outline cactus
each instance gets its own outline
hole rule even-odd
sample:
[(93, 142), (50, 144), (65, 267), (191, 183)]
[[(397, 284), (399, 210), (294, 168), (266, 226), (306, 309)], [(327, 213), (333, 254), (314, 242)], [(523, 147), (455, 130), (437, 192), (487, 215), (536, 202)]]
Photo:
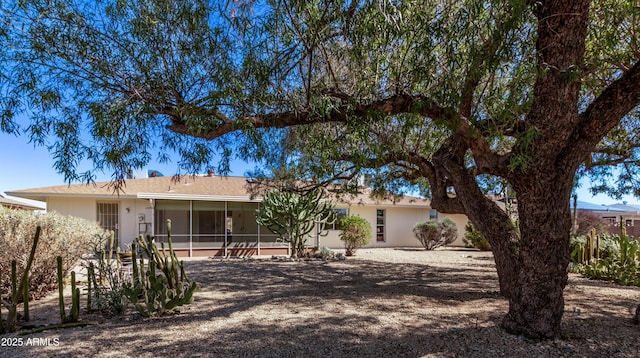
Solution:
[[(0, 332), (12, 332), (16, 330), (17, 318), (17, 309), (18, 301), (21, 297), (24, 300), (25, 320), (29, 320), (28, 295), (29, 297), (28, 289), (29, 290), (28, 284), (29, 274), (35, 255), (37, 245), (40, 237), (41, 228), (39, 225), (36, 229), (32, 246), (26, 265), (21, 277), (19, 287), (17, 281), (17, 265), (15, 260), (12, 260), (11, 283), (11, 291), (10, 302), (2, 301), (2, 304), (6, 306), (8, 310), (7, 321), (0, 324)], [(0, 322), (1, 320), (1, 313), (0, 315)]]
[(29, 299), (28, 280), (29, 276), (28, 275), (28, 271), (25, 271), (26, 279), (27, 284), (25, 286), (21, 286), (21, 290), (23, 294), (23, 319), (24, 321), (28, 321), (30, 320), (29, 309)]
[(59, 306), (61, 321), (61, 323), (65, 323), (66, 318), (64, 302), (63, 289), (63, 277), (62, 262), (62, 258), (61, 256), (57, 256), (57, 277), (58, 281), (59, 301)]
[(69, 316), (66, 315), (65, 308), (63, 286), (63, 282), (62, 257), (58, 255), (57, 260), (57, 266), (59, 298), (59, 305), (61, 321), (62, 324), (73, 322), (77, 322), (79, 318), (80, 306), (80, 290), (76, 286), (76, 276), (75, 271), (71, 271), (71, 285), (72, 303)]
[(595, 229), (591, 230), (591, 231), (587, 241), (585, 251), (587, 252), (587, 256), (586, 258), (588, 263), (590, 264), (593, 258), (594, 249), (595, 245), (595, 238), (596, 234)]
[[(138, 312), (144, 316), (161, 315), (173, 311), (176, 307), (193, 302), (193, 293), (199, 288), (198, 284), (189, 280), (184, 271), (183, 262), (178, 259), (173, 249), (171, 237), (171, 221), (167, 220), (169, 253), (162, 244), (159, 251), (152, 237), (138, 237), (132, 247), (133, 275), (133, 281), (122, 290)], [(137, 247), (141, 248), (148, 258), (148, 264), (145, 270), (144, 257), (137, 258)]]
[(93, 262), (91, 262), (88, 267), (87, 270), (87, 304), (86, 308), (87, 312), (91, 312), (92, 308), (92, 285), (94, 280), (95, 282), (95, 268)]
[(68, 322), (77, 322), (79, 317), (79, 303), (80, 299), (79, 290), (76, 286), (76, 276), (75, 271), (71, 271), (71, 286), (72, 300), (72, 304), (70, 316)]
[(321, 190), (317, 189), (302, 195), (288, 191), (272, 190), (266, 194), (260, 207), (256, 219), (257, 223), (266, 227), (274, 233), (279, 235), (286, 242), (290, 243), (293, 249), (291, 257), (299, 257), (304, 255), (306, 237), (312, 233), (314, 229), (319, 228), (318, 236), (326, 236), (325, 224), (332, 224), (335, 220), (332, 203), (323, 199), (323, 194)]

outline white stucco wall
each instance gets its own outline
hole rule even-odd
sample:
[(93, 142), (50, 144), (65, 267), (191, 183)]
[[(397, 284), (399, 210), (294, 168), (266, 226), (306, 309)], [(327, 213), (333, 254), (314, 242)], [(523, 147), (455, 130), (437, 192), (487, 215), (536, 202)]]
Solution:
[[(348, 207), (342, 205), (337, 208), (348, 208), (349, 214), (359, 215), (369, 221), (372, 226), (373, 237), (368, 247), (422, 247), (411, 231), (417, 222), (429, 220), (430, 209), (424, 208), (389, 206), (362, 206), (355, 205)], [(154, 212), (151, 203), (145, 199), (130, 199), (122, 198), (114, 200), (106, 200), (91, 198), (68, 198), (50, 197), (47, 201), (48, 211), (56, 211), (64, 215), (71, 215), (93, 221), (97, 221), (97, 202), (119, 202), (119, 242), (123, 249), (132, 242), (134, 238), (140, 234), (141, 225), (147, 227), (149, 235), (153, 233)], [(438, 220), (448, 217), (456, 223), (458, 230), (458, 239), (451, 246), (463, 246), (462, 238), (467, 220), (465, 215), (450, 215), (438, 214)], [(327, 236), (320, 237), (318, 246), (339, 249), (345, 247), (339, 239), (339, 230), (330, 230)], [(385, 241), (379, 242), (375, 240), (376, 209), (385, 209)]]
[[(373, 237), (371, 241), (366, 247), (422, 247), (420, 243), (413, 234), (413, 228), (416, 223), (429, 220), (430, 209), (426, 208), (403, 207), (393, 206), (363, 207), (365, 206), (351, 206), (347, 208), (350, 215), (358, 215), (366, 219), (371, 224), (372, 228)], [(437, 218), (441, 220), (445, 217), (449, 218), (456, 223), (458, 230), (458, 239), (450, 246), (463, 246), (462, 238), (464, 234), (464, 227), (467, 221), (466, 216), (462, 215), (446, 215), (439, 213)], [(334, 249), (339, 249), (344, 248), (344, 244), (339, 238), (340, 230), (330, 230), (326, 236), (320, 238), (320, 247), (324, 246)], [(376, 240), (376, 209), (385, 209), (385, 241), (380, 242)], [(343, 206), (336, 206), (339, 208), (346, 208)]]
[[(131, 244), (133, 240), (139, 233), (139, 223), (151, 223), (153, 214), (150, 204), (147, 200), (133, 199), (106, 200), (91, 198), (51, 197), (47, 199), (47, 205), (48, 211), (55, 211), (63, 215), (68, 215), (85, 219), (93, 222), (97, 221), (97, 202), (119, 203), (119, 235), (118, 239), (122, 249)], [(139, 214), (145, 215), (144, 221), (139, 222)], [(149, 225), (150, 230), (152, 225)]]

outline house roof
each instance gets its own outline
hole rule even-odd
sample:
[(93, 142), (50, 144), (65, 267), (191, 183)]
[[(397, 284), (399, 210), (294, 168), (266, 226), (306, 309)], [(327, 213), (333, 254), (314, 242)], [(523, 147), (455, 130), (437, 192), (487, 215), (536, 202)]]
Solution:
[[(614, 206), (610, 206), (602, 205), (595, 204), (578, 200), (577, 203), (577, 209), (579, 210), (594, 211), (601, 211), (620, 212), (624, 212), (625, 210), (620, 209)], [(570, 201), (570, 206), (573, 210), (573, 201)]]
[[(98, 182), (94, 184), (77, 184), (54, 186), (10, 191), (6, 193), (12, 196), (36, 200), (45, 201), (50, 197), (63, 197), (124, 198), (191, 200), (257, 201), (262, 201), (258, 198), (251, 198), (248, 190), (248, 182), (246, 177), (222, 176), (189, 176), (181, 177), (178, 181), (173, 177), (166, 176), (126, 180), (124, 186), (119, 193), (114, 192), (113, 188), (109, 186), (109, 182)], [(378, 205), (383, 206), (387, 205), (421, 207), (429, 207), (430, 201), (421, 198), (405, 196), (394, 201), (373, 199), (366, 193), (355, 196), (346, 195), (335, 201), (345, 204), (364, 205)]]
[(23, 202), (3, 197), (5, 196), (0, 195), (0, 207), (6, 207), (12, 209), (35, 210), (44, 210), (44, 208), (39, 206), (33, 205)]
[(614, 209), (630, 213), (633, 213), (640, 214), (640, 207), (635, 205), (629, 205), (624, 203), (622, 204), (616, 204), (608, 205), (608, 207)]

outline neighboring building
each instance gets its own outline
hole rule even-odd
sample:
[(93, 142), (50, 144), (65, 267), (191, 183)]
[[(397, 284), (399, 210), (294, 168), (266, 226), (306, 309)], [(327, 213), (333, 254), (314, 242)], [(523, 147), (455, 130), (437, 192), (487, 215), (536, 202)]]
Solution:
[(2, 207), (14, 210), (30, 210), (34, 211), (39, 210), (43, 210), (46, 208), (34, 205), (33, 205), (20, 201), (10, 199), (0, 195), (0, 207)]
[[(264, 227), (257, 225), (255, 217), (262, 198), (251, 198), (247, 190), (247, 178), (240, 177), (209, 176), (183, 177), (178, 183), (171, 177), (160, 176), (127, 180), (123, 189), (119, 194), (113, 193), (107, 182), (93, 185), (77, 184), (11, 191), (8, 195), (47, 202), (48, 210), (91, 220), (97, 220), (103, 228), (113, 230), (122, 248), (126, 247), (138, 235), (152, 235), (161, 241), (166, 240), (167, 233), (166, 220), (171, 218), (173, 247), (183, 256), (195, 256), (230, 255), (234, 256), (284, 254), (289, 253), (288, 245)], [(354, 214), (366, 218), (372, 225), (374, 236), (368, 247), (419, 247), (420, 243), (413, 235), (412, 228), (418, 222), (443, 216), (429, 207), (429, 201), (413, 197), (405, 197), (396, 202), (375, 200), (366, 195), (360, 195), (349, 200), (335, 202), (338, 215)], [(339, 239), (339, 231), (334, 226), (327, 236), (309, 238), (306, 243), (312, 247), (342, 248), (343, 244)], [(458, 224), (458, 240), (453, 244), (461, 247), (466, 221), (465, 215), (446, 215)]]
[[(630, 235), (636, 238), (640, 237), (640, 206), (628, 205), (626, 201), (621, 204), (603, 205), (598, 205), (581, 201), (577, 201), (577, 208), (578, 212), (590, 213), (600, 218), (604, 230), (613, 234), (620, 234), (620, 224), (621, 220), (624, 220), (624, 224), (628, 235)], [(571, 204), (571, 208), (573, 211), (573, 201)]]

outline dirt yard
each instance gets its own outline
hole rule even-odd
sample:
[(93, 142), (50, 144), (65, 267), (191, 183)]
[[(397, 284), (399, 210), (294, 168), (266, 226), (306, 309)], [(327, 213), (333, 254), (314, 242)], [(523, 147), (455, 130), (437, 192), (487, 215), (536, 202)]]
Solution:
[[(588, 280), (572, 274), (565, 292), (566, 305), (562, 340), (538, 342), (507, 334), (498, 327), (509, 303), (498, 295), (497, 278), (491, 253), (451, 249), (431, 251), (408, 249), (361, 249), (355, 257), (342, 261), (277, 262), (267, 258), (239, 259), (203, 259), (187, 261), (186, 266), (191, 278), (203, 286), (196, 294), (194, 304), (181, 308), (180, 314), (158, 318), (141, 318), (130, 309), (124, 316), (109, 318), (85, 314), (80, 317), (92, 324), (87, 327), (47, 331), (29, 335), (1, 335), (0, 357), (184, 357), (524, 357), (640, 357), (640, 327), (631, 324), (632, 311), (640, 300), (640, 287), (619, 287), (605, 282)], [(54, 323), (58, 316), (57, 294), (31, 304), (34, 324)], [(8, 348), (20, 338), (23, 346)]]

